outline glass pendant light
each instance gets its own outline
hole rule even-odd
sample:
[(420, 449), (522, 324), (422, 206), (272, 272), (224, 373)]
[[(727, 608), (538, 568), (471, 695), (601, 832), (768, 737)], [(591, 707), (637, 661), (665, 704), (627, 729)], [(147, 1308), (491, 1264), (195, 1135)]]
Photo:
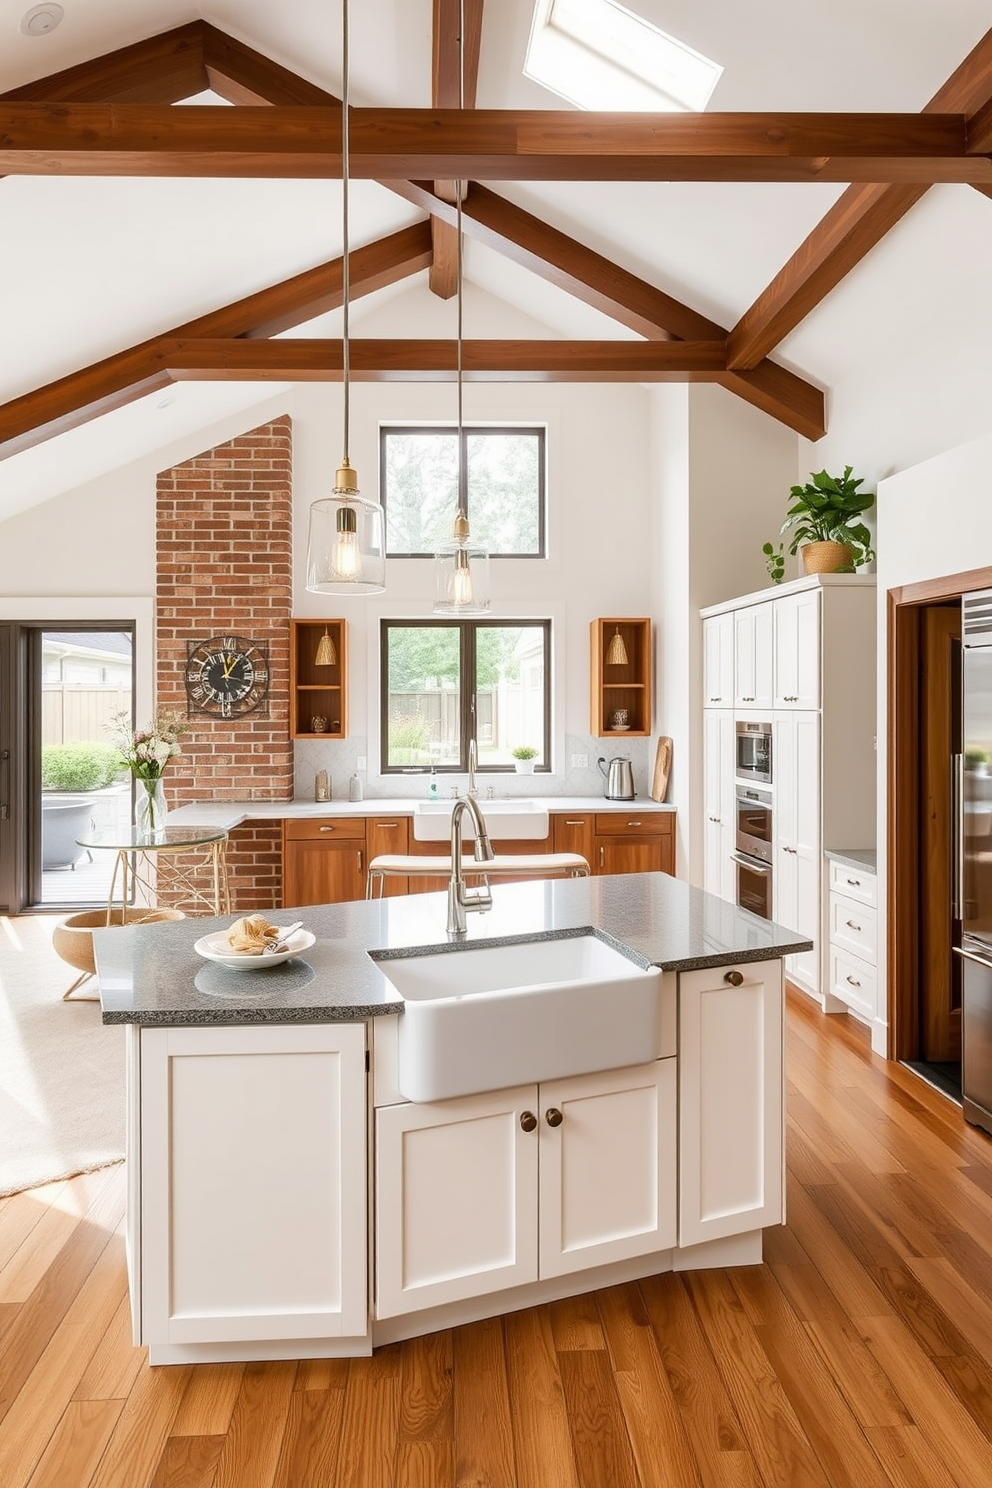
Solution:
[(342, 0), (343, 69), (342, 102), (342, 295), (343, 323), (342, 345), (344, 449), (331, 497), (315, 501), (311, 506), (306, 571), (306, 587), (309, 592), (329, 594), (374, 593), (385, 589), (384, 511), (376, 501), (360, 496), (357, 473), (349, 461), (350, 389), (349, 296), (350, 292), (349, 207), (349, 0)]
[[(456, 181), (457, 295), (457, 352), (456, 371), (457, 393), (457, 509), (451, 542), (438, 548), (435, 554), (435, 591), (434, 614), (458, 616), (485, 615), (490, 610), (489, 554), (485, 546), (471, 540), (467, 508), (467, 455), (463, 458), (463, 392), (462, 359), (463, 284), (462, 181)], [(459, 5), (459, 107), (464, 108), (464, 72), (463, 49), (464, 27), (464, 0)]]

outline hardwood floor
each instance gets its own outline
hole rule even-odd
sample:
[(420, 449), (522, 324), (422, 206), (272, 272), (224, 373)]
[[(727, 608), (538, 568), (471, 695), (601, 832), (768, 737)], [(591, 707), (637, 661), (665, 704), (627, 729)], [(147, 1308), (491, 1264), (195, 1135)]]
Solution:
[(122, 1237), (123, 1173), (119, 1167), (0, 1201), (0, 1483), (6, 1488), (519, 1488), (977, 1488), (992, 1483), (992, 1140), (964, 1125), (958, 1109), (906, 1071), (872, 1057), (865, 1032), (847, 1019), (825, 1019), (797, 993), (788, 1010), (789, 1222), (767, 1234), (762, 1267), (658, 1277), (379, 1350), (370, 1360), (150, 1368), (129, 1340)]

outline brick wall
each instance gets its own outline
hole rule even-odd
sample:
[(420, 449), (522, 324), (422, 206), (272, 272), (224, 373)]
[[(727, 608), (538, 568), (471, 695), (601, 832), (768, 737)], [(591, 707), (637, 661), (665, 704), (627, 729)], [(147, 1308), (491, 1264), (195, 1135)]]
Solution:
[[(292, 799), (293, 791), (293, 749), (289, 731), (289, 621), (292, 605), (292, 428), (286, 415), (159, 474), (157, 484), (156, 706), (186, 714), (184, 675), (188, 641), (235, 633), (268, 643), (271, 675), (267, 708), (227, 722), (198, 714), (189, 716), (191, 731), (165, 777), (169, 803), (181, 804), (198, 800)], [(231, 833), (228, 856), (233, 904), (240, 909), (277, 905), (281, 895), (279, 824), (252, 823)]]

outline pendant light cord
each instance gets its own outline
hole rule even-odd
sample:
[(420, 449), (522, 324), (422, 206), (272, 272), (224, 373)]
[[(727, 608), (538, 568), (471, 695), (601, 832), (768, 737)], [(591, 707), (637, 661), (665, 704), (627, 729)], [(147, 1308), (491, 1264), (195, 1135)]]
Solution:
[[(467, 459), (463, 462), (463, 354), (462, 348), (463, 328), (463, 261), (462, 208), (462, 180), (459, 176), (456, 180), (456, 244), (457, 313), (456, 330), (457, 437), (458, 443), (458, 482), (457, 505), (458, 513), (467, 518)], [(459, 65), (459, 109), (464, 111), (464, 29), (465, 23), (464, 0), (459, 1), (459, 15), (458, 61)], [(463, 479), (462, 463), (466, 465)]]
[(350, 266), (349, 237), (349, 71), (349, 0), (342, 0), (342, 127), (341, 134), (342, 156), (342, 287), (343, 309), (342, 363), (343, 377), (344, 463), (349, 464), (350, 394), (350, 353), (349, 330)]

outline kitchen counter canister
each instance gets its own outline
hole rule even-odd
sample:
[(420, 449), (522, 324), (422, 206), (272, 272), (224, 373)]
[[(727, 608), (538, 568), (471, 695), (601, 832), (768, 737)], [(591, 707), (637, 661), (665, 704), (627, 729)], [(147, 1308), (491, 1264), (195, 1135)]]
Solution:
[(501, 943), (593, 928), (652, 965), (677, 972), (781, 957), (810, 947), (807, 939), (660, 872), (583, 879), (495, 884), (492, 911), (472, 916), (466, 937), (453, 944), (445, 935), (446, 896), (442, 893), (269, 911), (278, 924), (300, 919), (318, 940), (304, 956), (264, 972), (235, 974), (203, 961), (192, 948), (199, 936), (228, 927), (234, 916), (97, 930), (94, 935), (104, 1021), (163, 1026), (353, 1021), (400, 1012), (402, 1007), (367, 952), (432, 953), (477, 943)]

